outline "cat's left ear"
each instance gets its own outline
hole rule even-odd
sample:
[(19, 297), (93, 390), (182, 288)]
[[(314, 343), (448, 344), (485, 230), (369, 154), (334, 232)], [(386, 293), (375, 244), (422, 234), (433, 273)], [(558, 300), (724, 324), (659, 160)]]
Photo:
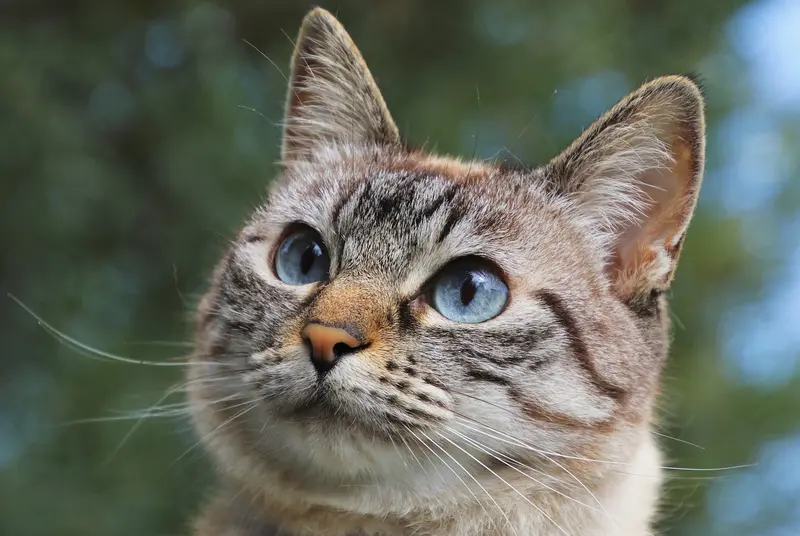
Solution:
[(589, 233), (598, 238), (607, 252), (607, 270), (615, 294), (629, 303), (667, 289), (672, 279), (686, 232), (695, 207), (703, 175), (705, 135), (703, 98), (697, 85), (687, 77), (669, 76), (656, 79), (630, 94), (583, 133), (574, 143), (547, 166), (548, 181), (559, 193), (571, 199), (579, 220), (585, 224)]
[(334, 144), (353, 144), (400, 145), (400, 139), (397, 128), (391, 117), (381, 94), (359, 51), (344, 28), (332, 14), (322, 8), (316, 8), (305, 17), (300, 30), (292, 60), (291, 77), (286, 106), (281, 157), (283, 161), (306, 160), (314, 156), (315, 151)]

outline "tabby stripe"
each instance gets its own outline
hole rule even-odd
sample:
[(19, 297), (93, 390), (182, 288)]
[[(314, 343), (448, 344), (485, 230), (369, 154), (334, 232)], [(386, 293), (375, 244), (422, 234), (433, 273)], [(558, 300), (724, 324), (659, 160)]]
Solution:
[(371, 190), (371, 184), (368, 182), (355, 182), (349, 186), (344, 194), (340, 196), (339, 202), (333, 207), (332, 212), (331, 221), (335, 227), (338, 227), (340, 214), (342, 210), (351, 200), (354, 196), (359, 191), (359, 187), (364, 186), (362, 194), (363, 195)]
[(501, 357), (497, 357), (491, 354), (470, 349), (463, 349), (461, 354), (477, 362), (487, 361), (499, 366), (519, 363), (529, 359), (529, 355), (524, 352), (520, 352), (508, 354)]
[(638, 319), (658, 319), (660, 316), (660, 298), (663, 292), (657, 289), (653, 289), (647, 296), (635, 296), (626, 303), (628, 307)]
[(436, 243), (441, 243), (450, 233), (455, 226), (465, 215), (460, 210), (458, 206), (453, 206), (450, 210), (447, 218), (436, 239)]
[(510, 385), (510, 381), (489, 371), (482, 369), (468, 368), (467, 373), (468, 379), (495, 383), (504, 386)]
[(258, 234), (249, 234), (251, 235), (246, 235), (244, 238), (245, 243), (251, 244), (252, 243), (257, 243), (266, 241), (266, 237), (262, 235)]
[(555, 294), (547, 290), (538, 290), (537, 297), (551, 311), (567, 334), (571, 350), (582, 368), (589, 377), (591, 382), (597, 389), (610, 398), (619, 401), (625, 394), (623, 389), (610, 383), (600, 376), (595, 367), (585, 343), (582, 338), (580, 329), (577, 325), (572, 315), (561, 299)]
[[(487, 361), (500, 366), (528, 363), (531, 368), (541, 366), (545, 361), (534, 353), (540, 343), (555, 336), (556, 332), (550, 327), (525, 327), (531, 331), (523, 331), (519, 333), (507, 333), (479, 330), (466, 328), (457, 332), (450, 330), (430, 328), (425, 331), (426, 334), (444, 340), (453, 345), (457, 345), (461, 354), (475, 362), (482, 362)], [(504, 348), (503, 352), (498, 355), (479, 349), (462, 347), (465, 338), (475, 337), (480, 339), (484, 347)]]
[(510, 399), (514, 401), (520, 408), (524, 415), (535, 421), (543, 421), (560, 426), (572, 428), (590, 428), (603, 430), (611, 427), (613, 422), (608, 420), (587, 423), (571, 417), (565, 414), (556, 413), (544, 407), (539, 405), (534, 401), (528, 398), (520, 391), (513, 387), (509, 387), (507, 392)]
[(376, 221), (383, 221), (394, 212), (396, 211), (399, 204), (399, 199), (391, 196), (382, 197), (377, 199), (376, 216)]
[(403, 174), (396, 177), (393, 187), (390, 191), (383, 191), (376, 194), (373, 200), (375, 207), (375, 217), (377, 221), (382, 221), (393, 215), (397, 214), (398, 208), (402, 203), (404, 199), (413, 199), (417, 185), (417, 174)]
[(457, 190), (455, 186), (450, 186), (442, 192), (442, 194), (435, 198), (421, 213), (423, 218), (428, 219), (432, 217), (439, 209), (444, 204), (451, 204), (456, 194)]
[(399, 305), (398, 310), (397, 325), (398, 329), (401, 333), (405, 333), (412, 331), (418, 327), (419, 323), (415, 315), (412, 313), (410, 305), (408, 301), (404, 301)]

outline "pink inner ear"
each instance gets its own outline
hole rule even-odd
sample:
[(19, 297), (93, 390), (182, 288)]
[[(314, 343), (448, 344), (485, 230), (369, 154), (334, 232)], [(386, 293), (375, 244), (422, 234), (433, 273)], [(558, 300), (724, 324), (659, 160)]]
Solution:
[(639, 182), (648, 204), (636, 221), (628, 222), (619, 230), (608, 268), (613, 279), (635, 280), (650, 279), (656, 285), (667, 283), (672, 276), (681, 244), (676, 239), (683, 235), (690, 217), (695, 193), (693, 183), (691, 150), (682, 140), (672, 144), (671, 150), (674, 160), (666, 169), (648, 171), (641, 176)]

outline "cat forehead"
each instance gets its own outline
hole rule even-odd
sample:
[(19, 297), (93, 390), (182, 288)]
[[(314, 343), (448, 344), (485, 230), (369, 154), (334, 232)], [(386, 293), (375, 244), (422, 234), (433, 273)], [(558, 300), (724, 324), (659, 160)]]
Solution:
[(313, 221), (321, 216), (329, 216), (326, 225), (372, 228), (376, 225), (407, 226), (416, 227), (437, 214), (457, 206), (459, 215), (464, 218), (489, 220), (491, 215), (500, 223), (511, 219), (502, 217), (511, 210), (524, 211), (542, 200), (536, 188), (538, 171), (521, 172), (477, 161), (465, 162), (452, 158), (410, 153), (345, 151), (342, 155), (323, 155), (315, 160), (292, 166), (283, 177), (270, 199), (273, 207), (289, 218), (292, 214), (306, 216)]
[(522, 229), (546, 204), (546, 199), (537, 188), (537, 172), (512, 170), (479, 162), (463, 162), (456, 159), (410, 154), (378, 154), (352, 158), (324, 159), (289, 169), (273, 192), (263, 215), (276, 222), (298, 220), (313, 226), (322, 233), (326, 229), (344, 237), (357, 236), (366, 239), (407, 238), (422, 246), (426, 242), (440, 243), (460, 228), (486, 237), (495, 234), (506, 236)]
[(352, 158), (328, 158), (297, 165), (287, 170), (272, 190), (268, 203), (257, 214), (249, 233), (265, 234), (276, 239), (289, 223), (300, 221), (316, 229), (330, 248), (332, 257), (341, 269), (374, 273), (385, 272), (396, 279), (417, 270), (426, 273), (454, 258), (471, 255), (489, 258), (511, 272), (525, 273), (532, 269), (532, 259), (577, 258), (569, 253), (571, 243), (577, 247), (573, 253), (580, 253), (580, 237), (560, 213), (558, 201), (545, 193), (541, 171), (507, 169), (479, 162), (465, 162), (448, 158), (377, 152)]

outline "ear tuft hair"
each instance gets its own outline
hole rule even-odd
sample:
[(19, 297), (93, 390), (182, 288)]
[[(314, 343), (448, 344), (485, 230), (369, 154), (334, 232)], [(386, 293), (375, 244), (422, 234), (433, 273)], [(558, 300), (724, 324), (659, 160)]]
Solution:
[(286, 106), (282, 150), (283, 163), (313, 158), (315, 150), (332, 144), (368, 144), (389, 145), (400, 144), (399, 134), (378, 88), (360, 53), (348, 34), (335, 17), (322, 8), (316, 8), (305, 17), (298, 36), (292, 60), (291, 77)]
[(629, 95), (592, 125), (568, 148), (551, 162), (545, 170), (556, 193), (571, 200), (577, 217), (608, 252), (608, 272), (617, 295), (626, 300), (636, 295), (665, 290), (671, 282), (686, 230), (694, 210), (703, 174), (705, 134), (703, 98), (698, 87), (691, 79), (681, 76), (667, 76), (652, 81)]

